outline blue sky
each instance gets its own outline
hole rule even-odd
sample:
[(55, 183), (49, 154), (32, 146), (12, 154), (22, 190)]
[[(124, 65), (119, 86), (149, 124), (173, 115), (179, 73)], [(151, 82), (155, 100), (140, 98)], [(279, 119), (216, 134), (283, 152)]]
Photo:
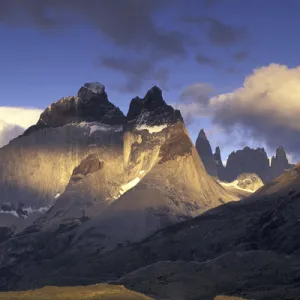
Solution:
[[(76, 94), (83, 82), (98, 81), (105, 85), (110, 101), (118, 106), (126, 113), (131, 99), (136, 95), (143, 96), (150, 87), (155, 84), (162, 87), (165, 100), (169, 103), (181, 103), (181, 94), (189, 86), (198, 83), (209, 84), (215, 88), (211, 96), (231, 92), (242, 86), (246, 76), (250, 75), (254, 69), (274, 63), (294, 69), (299, 63), (300, 43), (298, 38), (300, 33), (300, 0), (254, 0), (250, 1), (232, 0), (217, 0), (213, 1), (199, 0), (162, 0), (163, 5), (155, 7), (146, 0), (123, 0), (130, 3), (118, 8), (120, 1), (114, 0), (114, 8), (107, 5), (109, 0), (100, 1), (62, 0), (64, 6), (55, 1), (44, 1), (44, 6), (33, 0), (27, 1), (28, 5), (17, 5), (18, 1), (3, 0), (0, 5), (0, 36), (1, 40), (0, 51), (1, 93), (0, 106), (43, 108), (62, 97)], [(213, 146), (220, 144), (224, 159), (236, 147), (246, 144), (242, 136), (236, 136), (234, 140), (226, 138), (230, 127), (224, 132), (213, 130), (215, 123), (212, 116), (206, 113), (206, 117), (195, 115), (188, 124), (190, 134), (194, 140), (200, 129), (205, 128)], [(248, 141), (251, 146), (263, 144), (272, 152), (274, 142), (270, 142), (266, 134), (261, 138), (255, 133), (250, 135)], [(128, 66), (140, 61), (146, 62), (156, 69), (133, 74), (134, 70), (128, 70)], [(174, 47), (167, 45), (160, 47), (159, 34), (168, 35), (171, 31), (176, 31)], [(118, 68), (116, 59), (128, 62), (127, 66)], [(295, 147), (291, 147), (290, 152), (296, 155)], [(202, 57), (201, 61), (197, 60), (197, 55)], [(129, 79), (131, 84), (124, 87)], [(185, 51), (179, 50), (182, 45)], [(140, 31), (135, 31), (140, 25)], [(173, 50), (178, 45), (178, 51)], [(102, 22), (101, 18), (108, 18)]]

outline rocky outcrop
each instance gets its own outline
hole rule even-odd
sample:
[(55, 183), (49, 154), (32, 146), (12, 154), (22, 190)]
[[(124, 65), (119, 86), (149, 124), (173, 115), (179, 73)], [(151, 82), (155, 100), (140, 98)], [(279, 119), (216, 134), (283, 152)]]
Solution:
[(247, 190), (253, 191), (253, 192), (257, 190), (264, 185), (260, 177), (257, 175), (253, 173), (243, 173), (239, 175), (235, 181), (236, 186), (242, 189)]
[(202, 161), (208, 174), (214, 177), (218, 177), (218, 166), (214, 158), (214, 156), (212, 152), (211, 146), (203, 129), (201, 129), (197, 138), (195, 146)]

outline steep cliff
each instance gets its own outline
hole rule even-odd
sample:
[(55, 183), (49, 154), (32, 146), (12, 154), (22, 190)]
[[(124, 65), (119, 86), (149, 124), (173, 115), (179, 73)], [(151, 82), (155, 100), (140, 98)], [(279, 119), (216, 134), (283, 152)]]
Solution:
[(203, 129), (201, 129), (198, 136), (196, 141), (195, 146), (202, 161), (208, 174), (214, 177), (218, 177), (218, 170), (217, 165), (212, 152), (211, 146)]
[(265, 182), (269, 180), (269, 161), (266, 153), (263, 148), (252, 149), (246, 146), (243, 150), (238, 150), (235, 152), (233, 152), (229, 155), (226, 166), (226, 179), (230, 182), (236, 179), (240, 174), (245, 173), (252, 173), (256, 174)]
[(276, 153), (275, 156), (272, 156), (270, 170), (270, 179), (274, 179), (281, 175), (283, 172), (293, 167), (293, 165), (289, 163), (285, 150), (283, 146), (281, 146), (276, 149)]
[(215, 150), (214, 157), (215, 162), (217, 167), (218, 178), (221, 180), (226, 180), (226, 173), (221, 156), (221, 151), (219, 146), (217, 146)]

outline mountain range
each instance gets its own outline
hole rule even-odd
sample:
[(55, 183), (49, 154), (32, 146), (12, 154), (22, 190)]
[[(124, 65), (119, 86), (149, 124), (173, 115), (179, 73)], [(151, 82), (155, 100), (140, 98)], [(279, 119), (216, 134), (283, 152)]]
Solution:
[(221, 180), (222, 181), (231, 182), (237, 179), (238, 176), (244, 173), (253, 173), (259, 176), (264, 183), (270, 182), (279, 176), (285, 171), (293, 167), (293, 164), (289, 163), (284, 147), (280, 145), (276, 150), (276, 154), (271, 159), (271, 164), (264, 148), (258, 148), (254, 149), (249, 147), (244, 147), (243, 149), (232, 152), (228, 157), (226, 166), (224, 166), (221, 156), (221, 152), (220, 147), (216, 147), (214, 154), (213, 152), (210, 143), (203, 129), (201, 129), (196, 141), (196, 148), (208, 174)]
[[(85, 83), (75, 96), (64, 97), (45, 109), (37, 123), (0, 150), (0, 221), (0, 291), (16, 291), (40, 288), (46, 286), (89, 286), (101, 283), (120, 285), (157, 300), (226, 299), (228, 295), (249, 299), (299, 299), (300, 250), (299, 221), (298, 215), (300, 166), (290, 166), (286, 172), (280, 171), (287, 166), (281, 147), (267, 169), (261, 157), (267, 157), (263, 149), (255, 150), (248, 148), (234, 152), (224, 168), (219, 149), (213, 155), (205, 133), (201, 131), (195, 147), (190, 139), (180, 112), (165, 102), (161, 90), (154, 85), (143, 98), (135, 97), (130, 103), (127, 115), (109, 101), (104, 85), (97, 83)], [(282, 174), (271, 181), (268, 173), (273, 164), (272, 170)], [(245, 155), (256, 167), (244, 164)], [(229, 176), (225, 183), (220, 170)], [(231, 174), (226, 170), (228, 165), (233, 165)], [(210, 173), (209, 168), (214, 168), (214, 174)]]

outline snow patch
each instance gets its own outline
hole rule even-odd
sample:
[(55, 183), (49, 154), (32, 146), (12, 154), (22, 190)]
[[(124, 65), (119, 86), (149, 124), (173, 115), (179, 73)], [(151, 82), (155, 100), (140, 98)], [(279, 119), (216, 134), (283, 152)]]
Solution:
[(29, 215), (35, 213), (44, 213), (48, 211), (51, 207), (52, 206), (49, 206), (45, 207), (41, 207), (36, 209), (30, 208), (32, 207), (22, 208), (22, 210), (27, 212), (28, 214)]
[(86, 128), (90, 130), (89, 135), (90, 136), (95, 132), (97, 131), (106, 132), (112, 131), (117, 132), (119, 132), (123, 130), (123, 126), (121, 125), (115, 125), (113, 126), (98, 122), (82, 122), (77, 125), (82, 128)]
[(0, 215), (1, 213), (6, 214), (10, 214), (16, 217), (22, 217), (26, 219), (30, 216), (29, 215), (36, 213), (44, 213), (48, 211), (51, 207), (52, 206), (48, 206), (46, 207), (41, 207), (36, 209), (30, 208), (32, 207), (21, 208), (21, 212), (22, 211), (27, 213), (27, 215), (20, 214), (16, 211), (14, 210), (8, 211), (0, 210)]
[(138, 177), (135, 178), (127, 183), (121, 186), (121, 188), (119, 192), (120, 196), (124, 194), (126, 192), (131, 189), (135, 186), (140, 182), (140, 178)]
[(138, 117), (137, 121), (136, 130), (140, 131), (143, 130), (148, 130), (149, 134), (154, 133), (160, 132), (169, 125), (165, 124), (154, 126), (152, 126), (146, 125), (146, 118), (151, 114), (147, 111), (145, 111)]
[(142, 125), (140, 125), (135, 128), (140, 131), (143, 130), (148, 130), (148, 131), (150, 134), (155, 133), (161, 132), (164, 129), (169, 125), (165, 124), (157, 126), (148, 126), (144, 124)]
[(10, 214), (16, 217), (20, 217), (19, 216), (17, 212), (12, 210), (13, 211), (6, 211), (0, 210), (0, 213), (6, 214)]
[(223, 186), (231, 187), (241, 190), (246, 191), (252, 193), (255, 191), (248, 189), (244, 189), (238, 186), (239, 181), (237, 180), (234, 181), (229, 183), (227, 182), (217, 181)]
[(92, 93), (97, 94), (98, 94), (98, 95), (103, 93), (105, 89), (104, 85), (101, 84), (97, 82), (93, 82), (89, 83), (85, 83), (84, 86), (86, 88), (92, 92)]
[(53, 198), (58, 199), (56, 198), (60, 197), (60, 193), (57, 193), (55, 197)]

